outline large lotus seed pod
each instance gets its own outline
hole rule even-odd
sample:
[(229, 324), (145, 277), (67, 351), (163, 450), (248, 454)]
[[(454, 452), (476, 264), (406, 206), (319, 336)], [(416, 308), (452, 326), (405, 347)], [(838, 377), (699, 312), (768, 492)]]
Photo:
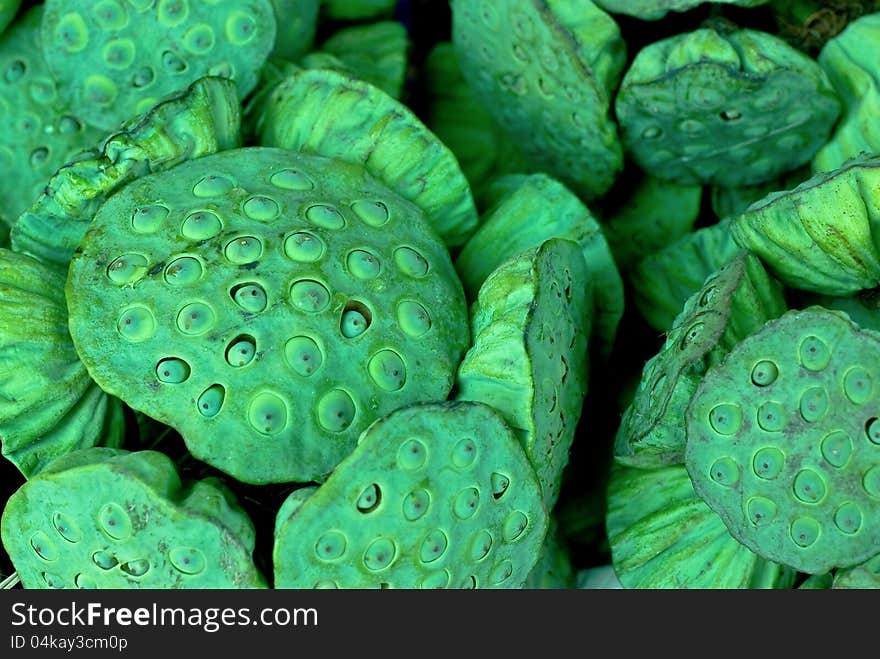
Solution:
[(276, 33), (274, 47), (271, 55), (293, 61), (297, 60), (312, 48), (317, 28), (321, 0), (271, 0), (276, 20)]
[(746, 7), (752, 7), (766, 3), (770, 0), (595, 0), (595, 4), (612, 13), (625, 14), (644, 20), (658, 20), (662, 18), (669, 12), (685, 12), (705, 2), (711, 2), (721, 4), (731, 4)]
[(17, 13), (21, 3), (21, 0), (0, 0), (0, 32), (1, 34), (12, 21)]
[(575, 586), (575, 574), (570, 551), (561, 538), (555, 521), (551, 517), (546, 537), (537, 562), (529, 574), (523, 586), (524, 589), (569, 589)]
[(536, 471), (548, 510), (552, 509), (558, 497), (563, 469), (567, 464), (588, 384), (587, 354), (592, 284), (578, 246), (570, 240), (552, 239), (505, 262), (487, 278), (470, 310), (473, 345), (461, 362), (456, 379), (457, 399), (483, 402), (499, 411), (515, 431)]
[(731, 235), (729, 218), (715, 224), (699, 229), (637, 263), (628, 273), (635, 306), (650, 326), (660, 331), (668, 330), (682, 309), (685, 301), (701, 287), (706, 278), (735, 256), (740, 250)]
[(328, 18), (342, 20), (357, 20), (375, 18), (392, 12), (398, 0), (321, 0), (322, 11)]
[(120, 123), (134, 115), (146, 112), (165, 96), (180, 91), (199, 78), (214, 75), (230, 78), (236, 82), (238, 98), (243, 99), (256, 86), (259, 70), (275, 45), (276, 23), (271, 0), (211, 0), (194, 2), (190, 0), (142, 0), (126, 3), (115, 0), (46, 0), (42, 23), (43, 50), (49, 68), (60, 83), (60, 91), (91, 125), (107, 131), (117, 130)]
[(303, 501), (295, 492), (278, 513), (273, 554), (276, 588), (338, 587), (343, 588), (520, 588), (536, 563), (548, 529), (548, 520), (535, 474), (511, 430), (494, 410), (480, 403), (423, 403), (401, 409), (374, 423), (360, 438), (357, 446), (317, 491)]
[(850, 24), (842, 33), (827, 43), (819, 54), (818, 61), (828, 76), (843, 104), (843, 115), (830, 139), (822, 146), (813, 159), (812, 166), (814, 171), (830, 171), (842, 166), (845, 161), (862, 153), (880, 153), (880, 122), (876, 121), (880, 113), (880, 31), (880, 11), (863, 17)]
[(67, 290), (73, 340), (91, 374), (102, 387), (136, 408), (180, 431), (193, 456), (249, 483), (322, 480), (354, 446), (359, 433), (373, 420), (411, 401), (444, 399), (450, 391), (456, 367), (469, 343), (466, 302), (447, 251), (418, 208), (391, 192), (358, 166), (276, 148), (234, 149), (185, 163), (167, 172), (142, 177), (112, 197), (100, 208), (71, 264)]
[(264, 588), (267, 584), (252, 562), (255, 536), (252, 523), (225, 486), (207, 481), (182, 483), (170, 458), (156, 451), (129, 452), (97, 448), (77, 452), (53, 462), (50, 468), (30, 480), (8, 499), (2, 518), (2, 539), (25, 588), (110, 589), (141, 588)]
[(691, 232), (699, 214), (701, 205), (702, 185), (680, 185), (648, 175), (642, 175), (632, 187), (625, 201), (603, 221), (602, 226), (619, 269), (625, 271), (647, 256), (671, 244)]
[(686, 466), (698, 494), (720, 515), (734, 537), (760, 555), (815, 575), (837, 567), (851, 567), (877, 554), (880, 541), (880, 407), (876, 394), (879, 383), (880, 334), (859, 328), (844, 315), (819, 308), (789, 312), (741, 342), (721, 364), (709, 370), (693, 398), (687, 413)]
[(722, 219), (738, 215), (744, 212), (750, 205), (759, 201), (773, 192), (792, 189), (812, 176), (808, 166), (803, 166), (775, 179), (751, 186), (735, 187), (712, 186), (710, 195), (711, 207), (717, 218)]
[(706, 280), (702, 288), (687, 300), (681, 313), (674, 321), (660, 352), (646, 363), (634, 400), (623, 416), (615, 441), (615, 457), (621, 463), (637, 467), (648, 468), (683, 462), (686, 441), (685, 414), (688, 405), (706, 371), (721, 360), (740, 341), (759, 329), (769, 320), (779, 317), (787, 310), (782, 287), (766, 273), (758, 258), (742, 250), (738, 255)]
[(608, 491), (607, 531), (614, 569), (624, 588), (657, 589), (713, 589), (790, 588), (797, 572), (758, 556), (733, 538), (718, 515), (696, 494), (683, 464), (648, 470), (613, 465)]
[(452, 153), (408, 108), (369, 83), (329, 70), (302, 70), (291, 75), (274, 89), (258, 121), (260, 144), (333, 158), (365, 167), (369, 173), (405, 199), (420, 207), (428, 217), (434, 229), (449, 246), (461, 245), (477, 225), (477, 215), (469, 185)]
[(40, 43), (40, 22), (42, 11), (41, 5), (26, 12), (0, 36), (0, 171), (7, 173), (0, 177), (0, 233), (5, 235), (18, 217), (38, 196), (54, 171), (80, 150), (95, 145), (102, 134), (84, 125), (81, 114), (83, 108), (69, 105), (59, 100), (57, 88), (43, 59)]
[(530, 171), (546, 173), (562, 181), (587, 200), (602, 196), (611, 186), (622, 167), (622, 151), (615, 124), (610, 115), (611, 96), (625, 65), (625, 44), (613, 19), (588, 0), (452, 0), (452, 37), (463, 74), (479, 100), (523, 150)]
[(105, 394), (91, 379), (76, 352), (68, 330), (68, 316), (64, 296), (65, 275), (31, 257), (0, 248), (0, 389), (0, 437), (3, 454), (27, 477), (39, 472), (53, 459), (77, 449), (91, 447), (99, 443), (116, 446), (123, 438), (122, 407), (120, 401)]
[(614, 571), (613, 565), (609, 564), (595, 567), (578, 570), (575, 576), (577, 589), (592, 590), (617, 590), (623, 588)]
[(839, 570), (835, 573), (831, 587), (835, 589), (880, 589), (880, 553), (878, 555), (858, 566), (843, 570)]
[(615, 103), (624, 146), (641, 168), (654, 176), (686, 184), (708, 183), (734, 187), (756, 184), (773, 178), (808, 162), (828, 137), (841, 106), (824, 72), (814, 61), (771, 34), (744, 29), (725, 34), (706, 28), (651, 43), (638, 53), (622, 81)]
[(14, 249), (66, 267), (97, 210), (106, 199), (126, 184), (147, 173), (167, 170), (185, 161), (236, 147), (240, 144), (241, 109), (238, 103), (234, 83), (217, 77), (199, 79), (185, 91), (165, 99), (144, 115), (134, 118), (123, 126), (123, 130), (105, 140), (99, 152), (83, 153), (75, 160), (63, 166), (49, 179), (44, 191), (29, 209), (20, 216), (11, 234)]
[(864, 289), (876, 288), (880, 281), (880, 160), (879, 156), (855, 158), (834, 172), (817, 174), (792, 190), (774, 193), (755, 203), (732, 221), (731, 232), (736, 243), (761, 257), (769, 271), (790, 287), (831, 295), (850, 295)]
[(455, 264), (469, 298), (474, 299), (484, 280), (504, 261), (553, 237), (567, 238), (580, 245), (595, 294), (595, 308), (592, 326), (598, 341), (600, 354), (610, 354), (624, 309), (624, 292), (622, 280), (601, 227), (589, 210), (566, 186), (544, 174), (526, 175), (507, 175), (495, 180), (484, 195), (489, 206), (477, 230), (460, 252)]

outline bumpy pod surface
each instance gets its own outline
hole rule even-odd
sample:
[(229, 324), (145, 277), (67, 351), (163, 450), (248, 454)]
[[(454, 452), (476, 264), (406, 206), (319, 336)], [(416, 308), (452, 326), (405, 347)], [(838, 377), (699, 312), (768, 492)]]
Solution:
[(11, 233), (12, 246), (17, 251), (34, 255), (46, 261), (66, 268), (93, 217), (106, 199), (126, 184), (147, 173), (165, 171), (185, 161), (236, 147), (240, 145), (241, 109), (237, 101), (234, 82), (221, 78), (204, 78), (195, 82), (186, 90), (164, 99), (144, 115), (133, 118), (123, 126), (121, 131), (107, 138), (98, 151), (83, 152), (73, 161), (61, 167), (48, 181), (43, 191), (30, 208), (20, 216)]
[(271, 56), (278, 57), (293, 61), (298, 59), (312, 48), (316, 34), (321, 0), (271, 0), (276, 20), (276, 30), (275, 43)]
[(136, 408), (180, 431), (193, 455), (243, 481), (255, 483), (321, 480), (353, 449), (359, 433), (375, 419), (408, 402), (445, 399), (451, 389), (455, 370), (469, 342), (465, 297), (447, 252), (418, 209), (375, 181), (359, 166), (278, 149), (254, 148), (232, 150), (191, 161), (166, 172), (140, 178), (107, 201), (95, 217), (71, 266), (67, 289), (73, 339), (89, 371), (102, 386)]
[(824, 72), (814, 61), (769, 33), (744, 29), (725, 34), (706, 28), (651, 43), (639, 52), (622, 81), (615, 103), (624, 146), (641, 168), (652, 175), (681, 183), (744, 186), (768, 180), (808, 162), (828, 137), (841, 106)]
[(861, 565), (851, 568), (843, 570), (837, 570), (832, 581), (831, 587), (835, 589), (880, 589), (880, 552), (878, 555)]
[(170, 458), (156, 451), (128, 452), (112, 449), (95, 448), (75, 452), (52, 463), (51, 467), (27, 482), (9, 498), (2, 515), (2, 540), (25, 588), (107, 589), (138, 588), (264, 588), (267, 583), (251, 561), (256, 539), (252, 523), (225, 486), (207, 481), (182, 483)]
[(477, 214), (469, 185), (452, 152), (406, 107), (373, 85), (338, 72), (329, 70), (303, 70), (292, 74), (273, 90), (257, 122), (260, 142), (264, 146), (276, 147), (332, 158), (362, 166), (374, 177), (425, 212), (434, 229), (449, 246), (461, 245), (477, 226)]
[(774, 275), (790, 287), (830, 295), (850, 295), (864, 289), (876, 288), (880, 282), (880, 160), (880, 156), (862, 156), (849, 161), (842, 167), (832, 172), (818, 174), (789, 191), (773, 193), (753, 204), (733, 220), (730, 232), (737, 244), (756, 253)]
[(92, 380), (76, 352), (68, 330), (68, 318), (64, 295), (65, 276), (31, 257), (0, 249), (0, 342), (0, 437), (3, 453), (27, 478), (40, 471), (55, 458), (81, 448), (88, 448), (100, 443), (116, 446), (124, 437), (121, 401), (104, 393)]
[(669, 12), (685, 12), (708, 1), (720, 4), (732, 4), (745, 7), (751, 7), (767, 3), (770, 0), (595, 0), (595, 4), (610, 12), (630, 15), (645, 20), (657, 20), (662, 18)]
[(21, 4), (21, 0), (0, 0), (0, 33), (2, 33), (14, 18)]
[(743, 340), (722, 363), (706, 373), (687, 412), (686, 466), (698, 494), (723, 520), (732, 535), (758, 554), (806, 573), (819, 574), (836, 567), (851, 567), (877, 554), (880, 541), (880, 410), (877, 393), (880, 383), (880, 334), (859, 328), (842, 314), (818, 308), (790, 312)]
[(622, 151), (615, 124), (610, 115), (611, 95), (618, 82), (626, 59), (625, 48), (618, 26), (610, 16), (587, 0), (453, 0), (451, 4), (453, 41), (463, 74), (479, 100), (524, 152), (530, 171), (545, 172), (562, 181), (587, 200), (599, 197), (609, 189), (622, 168)]
[(514, 430), (537, 474), (548, 511), (558, 498), (563, 469), (567, 464), (587, 389), (589, 325), (593, 283), (590, 279), (578, 246), (570, 240), (552, 239), (503, 263), (487, 278), (470, 310), (473, 345), (461, 363), (456, 377), (457, 399), (479, 401), (497, 409)]
[(548, 529), (548, 520), (534, 472), (510, 429), (493, 409), (479, 403), (425, 403), (403, 408), (374, 423), (361, 437), (357, 446), (319, 489), (306, 498), (294, 492), (277, 513), (274, 547), (275, 584), (276, 588), (521, 588), (537, 560)]
[(702, 288), (686, 301), (683, 310), (673, 323), (661, 351), (646, 363), (633, 402), (625, 412), (616, 435), (614, 453), (617, 461), (632, 466), (647, 468), (683, 463), (686, 442), (685, 421), (687, 407), (707, 369), (719, 362), (741, 340), (759, 329), (766, 321), (781, 316), (786, 310), (782, 287), (766, 273), (758, 258), (742, 250), (735, 257), (707, 279)]
[(47, 0), (41, 28), (44, 54), (54, 77), (61, 82), (60, 91), (73, 107), (80, 108), (87, 123), (107, 131), (116, 130), (122, 121), (148, 110), (166, 95), (179, 91), (203, 76), (219, 76), (234, 79), (240, 100), (256, 86), (259, 71), (275, 44), (276, 23), (271, 0), (203, 0), (141, 0), (125, 3), (115, 0)]

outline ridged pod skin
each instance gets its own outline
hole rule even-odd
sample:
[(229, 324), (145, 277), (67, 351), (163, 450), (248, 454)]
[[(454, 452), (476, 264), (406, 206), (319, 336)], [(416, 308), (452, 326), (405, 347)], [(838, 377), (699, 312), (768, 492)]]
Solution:
[(707, 27), (654, 42), (640, 50), (624, 77), (614, 103), (625, 149), (646, 173), (683, 184), (714, 184), (733, 187), (752, 185), (771, 179), (807, 163), (826, 140), (840, 112), (840, 103), (826, 76), (816, 62), (769, 33), (745, 29), (722, 33)]
[(456, 399), (478, 401), (497, 409), (514, 431), (536, 471), (547, 509), (551, 511), (559, 495), (562, 473), (567, 463), (587, 390), (589, 319), (593, 285), (577, 244), (568, 240), (554, 238), (505, 261), (487, 278), (470, 310), (473, 344), (460, 365), (456, 378)]
[(266, 581), (253, 564), (255, 535), (252, 523), (225, 485), (210, 480), (181, 482), (173, 462), (164, 454), (153, 451), (130, 452), (113, 449), (94, 448), (75, 452), (52, 463), (50, 467), (24, 484), (7, 502), (2, 517), (2, 539), (25, 589), (164, 589), (187, 588), (266, 588)]
[(742, 250), (717, 272), (708, 277), (702, 288), (687, 300), (682, 311), (673, 323), (660, 352), (646, 363), (634, 400), (624, 414), (615, 439), (614, 453), (616, 461), (635, 467), (650, 468), (683, 463), (686, 442), (685, 415), (689, 403), (706, 371), (718, 362), (743, 339), (762, 327), (764, 323), (782, 315), (786, 310), (782, 286), (768, 275), (757, 258)]
[(119, 400), (104, 393), (92, 380), (76, 352), (68, 330), (67, 310), (64, 298), (64, 275), (31, 257), (0, 248), (0, 337), (0, 435), (3, 456), (10, 460), (26, 478), (38, 474), (52, 460), (69, 452), (102, 444), (114, 446), (122, 442), (124, 431), (122, 406)]
[(530, 172), (544, 172), (562, 181), (587, 201), (601, 196), (610, 188), (622, 167), (622, 152), (616, 125), (610, 115), (611, 96), (620, 78), (627, 57), (618, 26), (611, 17), (588, 0), (452, 0), (452, 38), (463, 74), (478, 99), (523, 151)]
[(425, 212), (435, 230), (448, 246), (462, 245), (477, 225), (477, 214), (470, 188), (452, 152), (406, 107), (373, 85), (335, 71), (321, 69), (296, 71), (273, 89), (256, 124), (260, 144), (332, 158), (363, 166), (374, 177)]
[(392, 12), (397, 0), (321, 0), (322, 10), (329, 18), (343, 20), (350, 20), (373, 19)]
[(93, 217), (106, 199), (125, 185), (148, 173), (164, 171), (186, 161), (239, 146), (241, 139), (241, 108), (237, 101), (234, 82), (220, 78), (204, 78), (195, 82), (186, 90), (163, 100), (148, 112), (125, 123), (121, 131), (98, 143), (99, 150), (82, 153), (73, 161), (61, 167), (48, 181), (43, 192), (19, 218), (11, 233), (12, 248), (17, 251), (31, 254), (65, 269)]
[(548, 529), (548, 520), (535, 474), (511, 430), (491, 407), (474, 402), (435, 402), (404, 407), (375, 422), (362, 435), (355, 450), (338, 466), (325, 483), (307, 498), (294, 492), (277, 514), (273, 555), (276, 588), (521, 588), (539, 557)]
[(271, 0), (276, 22), (276, 33), (274, 47), (270, 56), (295, 61), (310, 50), (313, 46), (317, 27), (321, 0)]
[(685, 12), (706, 2), (713, 2), (719, 4), (731, 4), (744, 7), (752, 7), (765, 4), (770, 0), (596, 0), (595, 4), (612, 13), (625, 14), (644, 20), (658, 20), (662, 18), (669, 12)]
[(733, 536), (755, 553), (808, 574), (822, 574), (834, 568), (849, 568), (877, 555), (880, 544), (880, 405), (876, 394), (880, 385), (880, 334), (859, 328), (844, 314), (817, 307), (789, 312), (740, 342), (722, 362), (708, 371), (688, 407), (685, 464), (697, 494), (719, 515)]
[(880, 284), (880, 156), (860, 156), (831, 172), (817, 174), (792, 190), (774, 193), (755, 203), (732, 221), (731, 232), (736, 243), (760, 256), (770, 272), (788, 286), (826, 295), (851, 295), (861, 290), (875, 288)]
[(167, 95), (179, 92), (201, 77), (218, 76), (234, 79), (239, 100), (245, 98), (257, 84), (259, 71), (275, 44), (276, 22), (271, 0), (245, 0), (234, 2), (227, 0), (150, 0), (133, 5), (115, 0), (47, 0), (41, 26), (44, 55), (54, 77), (61, 82), (59, 93), (75, 107), (82, 108), (83, 119), (92, 126), (107, 131), (117, 130), (122, 121), (147, 111)]
[(353, 448), (359, 433), (375, 419), (409, 402), (445, 399), (452, 387), (456, 368), (469, 343), (465, 297), (448, 253), (420, 210), (377, 182), (359, 166), (279, 149), (249, 146), (189, 161), (167, 172), (141, 177), (113, 196), (100, 208), (71, 264), (67, 287), (73, 340), (89, 371), (106, 391), (115, 393), (132, 407), (180, 431), (192, 455), (247, 483), (322, 481)]

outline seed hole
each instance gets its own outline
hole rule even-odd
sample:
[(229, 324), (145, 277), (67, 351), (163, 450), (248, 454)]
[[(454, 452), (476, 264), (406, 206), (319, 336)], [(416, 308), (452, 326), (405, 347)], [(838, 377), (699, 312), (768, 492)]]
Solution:
[(734, 110), (724, 110), (719, 115), (722, 120), (726, 122), (734, 121), (739, 120), (742, 116), (741, 112)]
[(245, 366), (252, 361), (256, 353), (256, 342), (254, 337), (249, 335), (240, 335), (231, 341), (226, 351), (226, 360), (229, 365), (237, 368)]
[(370, 513), (377, 509), (381, 501), (382, 495), (380, 487), (374, 483), (365, 488), (359, 497), (356, 504), (357, 509), (360, 513), (365, 514)]

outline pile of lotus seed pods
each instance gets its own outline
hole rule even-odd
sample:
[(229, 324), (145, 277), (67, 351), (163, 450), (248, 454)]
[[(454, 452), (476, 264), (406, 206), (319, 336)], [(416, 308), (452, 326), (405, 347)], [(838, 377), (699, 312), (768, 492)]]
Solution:
[(8, 588), (581, 588), (880, 588), (880, 1), (737, 0), (0, 0), (0, 447), (2, 451), (2, 584)]

